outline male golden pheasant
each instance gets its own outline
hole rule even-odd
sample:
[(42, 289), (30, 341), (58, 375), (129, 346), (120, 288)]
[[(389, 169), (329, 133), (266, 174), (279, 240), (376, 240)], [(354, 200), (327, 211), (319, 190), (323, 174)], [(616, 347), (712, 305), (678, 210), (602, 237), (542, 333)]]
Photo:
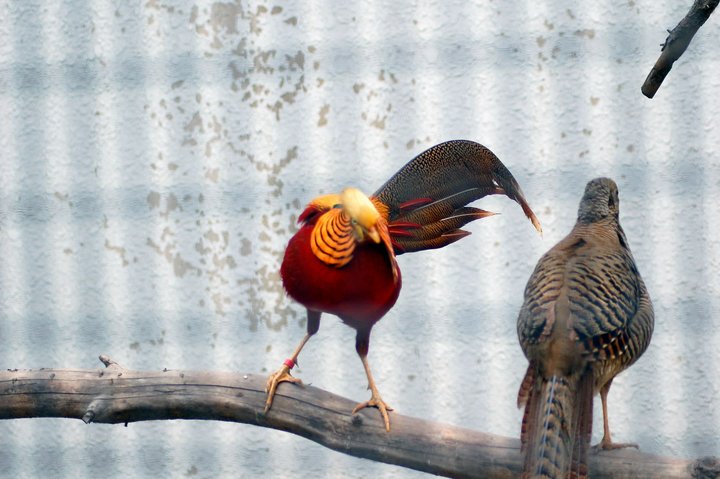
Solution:
[(281, 267), (283, 285), (289, 296), (307, 308), (307, 333), (293, 354), (268, 380), (265, 413), (270, 409), (278, 384), (285, 381), (296, 383), (302, 382), (290, 375), (300, 352), (310, 337), (318, 331), (321, 313), (335, 314), (356, 330), (356, 350), (363, 363), (372, 399), (356, 406), (352, 413), (372, 405), (380, 410), (386, 430), (390, 430), (388, 411), (392, 410), (381, 398), (373, 379), (367, 359), (371, 328), (396, 303), (401, 287), (401, 276), (395, 256), (402, 253), (443, 247), (471, 233), (459, 229), (469, 222), (494, 214), (486, 211), (464, 205), (489, 194), (503, 194), (519, 203), (526, 215), (540, 232), (540, 226), (511, 173), (490, 150), (477, 143), (457, 140), (439, 144), (422, 153), (407, 164), (369, 198), (355, 188), (347, 188), (342, 193), (325, 195), (312, 200), (299, 217), (300, 229), (289, 241)]
[(645, 285), (637, 269), (619, 220), (619, 198), (616, 184), (606, 177), (589, 181), (579, 207), (578, 218), (572, 231), (540, 259), (526, 286), (524, 303), (518, 317), (518, 334), (522, 348), (530, 363), (518, 395), (518, 407), (525, 406), (521, 439), (525, 459), (524, 478), (587, 478), (587, 456), (591, 435), (593, 395), (600, 391), (604, 420), (604, 436), (598, 447), (611, 449), (635, 445), (613, 443), (610, 434), (607, 409), (607, 397), (613, 378), (636, 361), (647, 348), (653, 331), (654, 313)]

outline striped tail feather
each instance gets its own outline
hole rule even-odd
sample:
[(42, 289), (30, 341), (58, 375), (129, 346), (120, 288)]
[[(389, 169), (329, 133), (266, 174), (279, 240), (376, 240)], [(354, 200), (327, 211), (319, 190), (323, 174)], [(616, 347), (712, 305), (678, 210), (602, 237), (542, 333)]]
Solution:
[[(404, 253), (428, 249), (440, 248), (452, 243), (470, 234), (470, 232), (460, 229), (464, 225), (474, 220), (494, 215), (495, 213), (472, 207), (462, 207), (457, 209), (448, 216), (431, 223), (423, 225), (412, 222), (395, 222), (389, 226), (390, 232), (395, 250)], [(412, 216), (408, 220), (412, 221)]]
[(527, 401), (521, 438), (523, 450), (525, 457), (523, 479), (546, 479), (587, 478), (587, 460), (592, 422), (592, 374), (584, 374), (583, 377), (554, 375), (548, 378), (538, 377), (532, 389), (526, 397)]
[(439, 220), (453, 214), (457, 209), (487, 195), (502, 194), (504, 190), (494, 187), (489, 188), (472, 188), (454, 193), (439, 199), (435, 199), (428, 197), (420, 198), (399, 204), (396, 216), (393, 220), (401, 220), (407, 222), (415, 222), (425, 224)]
[[(441, 247), (469, 234), (459, 229), (465, 223), (491, 215), (476, 208), (474, 216), (465, 208), (468, 204), (487, 195), (502, 194), (517, 202), (538, 231), (542, 231), (539, 222), (524, 197), (519, 185), (511, 173), (489, 149), (475, 142), (463, 140), (454, 140), (436, 145), (417, 156), (405, 165), (371, 196), (374, 200), (384, 205), (391, 231), (394, 225), (404, 225), (394, 229), (400, 233), (392, 237), (398, 253)], [(429, 230), (435, 231), (435, 235), (427, 236)], [(462, 217), (468, 221), (458, 221), (455, 217)], [(422, 228), (430, 225), (436, 225), (429, 229)], [(451, 228), (452, 223), (460, 225)], [(453, 219), (446, 223), (441, 221)]]

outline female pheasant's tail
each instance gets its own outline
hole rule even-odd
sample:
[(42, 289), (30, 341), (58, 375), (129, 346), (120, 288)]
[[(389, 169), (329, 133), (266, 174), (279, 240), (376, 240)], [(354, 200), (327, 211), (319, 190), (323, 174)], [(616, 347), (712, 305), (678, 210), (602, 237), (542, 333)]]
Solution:
[(516, 201), (538, 231), (542, 232), (539, 222), (526, 201), (519, 185), (511, 173), (489, 149), (473, 141), (455, 140), (439, 144), (425, 151), (410, 161), (372, 195), (375, 204), (388, 220), (390, 231), (397, 254), (413, 251), (443, 247), (470, 233), (459, 228), (472, 221), (494, 214), (466, 205), (487, 195), (502, 194)]
[(525, 403), (521, 439), (523, 454), (525, 455), (523, 479), (546, 479), (587, 478), (587, 454), (589, 446), (592, 423), (592, 407), (593, 389), (592, 374), (586, 374), (582, 377), (554, 375), (548, 378), (537, 377), (534, 386), (522, 400), (523, 392), (521, 387), (521, 401)]

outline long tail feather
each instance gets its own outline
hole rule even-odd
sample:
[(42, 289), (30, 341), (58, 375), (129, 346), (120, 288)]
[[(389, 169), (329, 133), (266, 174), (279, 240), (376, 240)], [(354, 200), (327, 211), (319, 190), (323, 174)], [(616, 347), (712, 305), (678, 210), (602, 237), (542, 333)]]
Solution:
[(592, 428), (593, 396), (594, 396), (592, 375), (588, 374), (580, 382), (577, 393), (578, 402), (574, 414), (575, 433), (569, 477), (571, 479), (588, 479), (588, 474), (587, 458), (590, 447)]
[(419, 251), (424, 250), (441, 248), (460, 240), (460, 239), (471, 234), (470, 232), (459, 229), (451, 233), (450, 233), (424, 240), (410, 241), (402, 239), (396, 238), (393, 239), (393, 245), (395, 249), (395, 254), (398, 255), (404, 253)]
[[(489, 149), (477, 143), (464, 140), (455, 140), (439, 144), (423, 152), (408, 163), (373, 194), (374, 199), (385, 205), (391, 230), (394, 223), (413, 223), (423, 227), (434, 224), (458, 214), (458, 210), (478, 199), (491, 194), (503, 194), (517, 202), (538, 231), (542, 231), (539, 222), (525, 199), (520, 187), (511, 173)], [(419, 238), (418, 234), (424, 234), (427, 230), (410, 230), (410, 235), (405, 234), (392, 238), (399, 249), (398, 253), (444, 246), (446, 242), (437, 240), (442, 236), (459, 231), (457, 227), (453, 229), (437, 228), (435, 236)], [(488, 215), (477, 215), (465, 223)]]
[(523, 422), (523, 448), (525, 453), (524, 478), (565, 479), (572, 471), (575, 477), (582, 478), (587, 476), (587, 457), (592, 421), (592, 374), (585, 374), (582, 378), (555, 375), (548, 378), (538, 377), (532, 390), (527, 398), (526, 410)]
[(430, 249), (445, 246), (471, 233), (460, 229), (466, 224), (474, 220), (494, 215), (495, 213), (471, 207), (462, 207), (457, 209), (448, 216), (438, 221), (424, 225), (414, 222), (396, 222), (391, 225), (390, 230), (392, 236), (408, 238), (403, 241), (403, 252), (409, 252), (424, 249)]
[(459, 208), (464, 206), (477, 199), (492, 194), (499, 194), (495, 188), (489, 188), (482, 191), (478, 188), (472, 188), (451, 194), (443, 198), (435, 200), (428, 198), (425, 199), (425, 203), (421, 205), (414, 204), (409, 208), (401, 208), (397, 218), (402, 218), (402, 221), (416, 222), (422, 224), (426, 224), (434, 222), (451, 215)]

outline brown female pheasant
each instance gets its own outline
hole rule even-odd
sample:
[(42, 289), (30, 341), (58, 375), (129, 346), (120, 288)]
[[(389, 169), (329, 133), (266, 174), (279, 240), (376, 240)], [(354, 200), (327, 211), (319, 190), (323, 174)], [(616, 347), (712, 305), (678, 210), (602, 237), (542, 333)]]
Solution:
[(599, 446), (606, 449), (624, 447), (630, 444), (612, 444), (607, 415), (607, 395), (614, 377), (638, 359), (648, 346), (653, 330), (654, 316), (651, 302), (619, 222), (619, 198), (616, 184), (606, 177), (588, 182), (578, 212), (578, 219), (572, 231), (540, 259), (526, 286), (524, 303), (518, 318), (518, 333), (521, 346), (530, 363), (518, 395), (518, 407), (525, 406), (521, 439), (525, 456), (524, 477), (545, 478), (587, 477), (587, 453), (591, 437), (593, 395), (600, 391), (604, 417), (604, 437)]

